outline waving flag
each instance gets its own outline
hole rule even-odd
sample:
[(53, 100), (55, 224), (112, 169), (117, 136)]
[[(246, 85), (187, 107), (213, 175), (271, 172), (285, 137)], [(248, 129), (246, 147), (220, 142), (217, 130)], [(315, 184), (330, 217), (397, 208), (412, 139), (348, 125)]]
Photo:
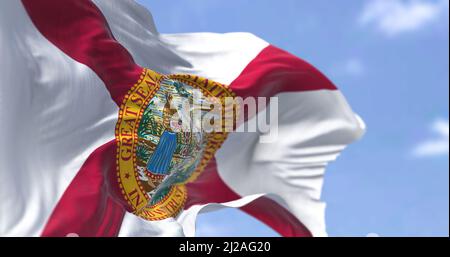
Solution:
[[(238, 208), (257, 218), (284, 236), (326, 236), (324, 217), (325, 205), (320, 199), (324, 171), (328, 163), (334, 160), (345, 147), (363, 134), (365, 125), (353, 112), (338, 89), (320, 72), (304, 61), (249, 33), (217, 33), (161, 34), (156, 31), (150, 12), (133, 1), (83, 0), (0, 1), (0, 121), (0, 226), (0, 236), (195, 236), (196, 214), (226, 207)], [(192, 96), (195, 89), (202, 89), (203, 101), (214, 97), (278, 97), (278, 140), (269, 143), (258, 141), (263, 132), (197, 133), (177, 133), (170, 128), (171, 101)], [(267, 106), (237, 126), (243, 126), (268, 113), (273, 106)]]

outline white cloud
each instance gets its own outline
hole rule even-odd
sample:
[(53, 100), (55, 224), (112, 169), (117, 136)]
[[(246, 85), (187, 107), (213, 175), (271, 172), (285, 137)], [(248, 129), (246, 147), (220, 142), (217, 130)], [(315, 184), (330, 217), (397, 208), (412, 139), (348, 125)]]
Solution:
[(405, 32), (418, 30), (436, 21), (444, 14), (448, 12), (449, 0), (371, 0), (366, 5), (359, 20), (362, 25), (374, 25), (382, 32), (389, 36), (393, 36)]
[(425, 141), (416, 146), (413, 152), (414, 155), (420, 157), (447, 155), (448, 157), (449, 151), (449, 120), (437, 120), (432, 124), (431, 129), (436, 135), (437, 137)]

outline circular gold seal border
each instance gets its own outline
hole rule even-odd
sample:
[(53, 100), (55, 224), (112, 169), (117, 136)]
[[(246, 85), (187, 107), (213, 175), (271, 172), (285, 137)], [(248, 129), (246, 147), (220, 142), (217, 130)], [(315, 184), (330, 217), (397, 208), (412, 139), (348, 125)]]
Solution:
[(191, 176), (185, 182), (174, 185), (164, 198), (154, 205), (148, 206), (149, 198), (138, 179), (136, 164), (136, 146), (138, 137), (137, 133), (142, 115), (151, 100), (159, 88), (161, 80), (166, 79), (170, 79), (179, 81), (201, 90), (204, 96), (210, 98), (213, 102), (219, 99), (225, 108), (223, 108), (223, 114), (231, 108), (237, 112), (237, 105), (232, 104), (231, 107), (224, 101), (225, 97), (234, 97), (235, 95), (227, 86), (207, 79), (192, 75), (178, 74), (165, 76), (148, 69), (144, 69), (138, 82), (132, 87), (124, 98), (119, 111), (119, 117), (117, 122), (115, 131), (117, 146), (116, 167), (117, 165), (117, 177), (120, 189), (123, 196), (136, 215), (148, 220), (159, 220), (175, 216), (182, 210), (187, 197), (187, 192), (185, 184), (195, 180), (201, 173), (225, 140), (227, 136), (228, 131), (207, 133), (207, 143), (200, 163)]

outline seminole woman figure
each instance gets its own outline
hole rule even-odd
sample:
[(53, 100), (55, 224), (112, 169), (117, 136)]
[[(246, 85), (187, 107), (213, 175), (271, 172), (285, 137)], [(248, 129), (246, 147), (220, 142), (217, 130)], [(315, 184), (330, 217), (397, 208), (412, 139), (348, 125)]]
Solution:
[(163, 113), (163, 122), (164, 130), (162, 134), (154, 152), (148, 160), (146, 167), (146, 174), (148, 178), (148, 183), (156, 188), (163, 180), (167, 176), (170, 174), (170, 170), (169, 170), (172, 158), (176, 149), (177, 141), (177, 133), (171, 130), (170, 122), (172, 115), (176, 113), (176, 110), (170, 108), (170, 104), (173, 96), (168, 93), (166, 95), (166, 102), (164, 106)]

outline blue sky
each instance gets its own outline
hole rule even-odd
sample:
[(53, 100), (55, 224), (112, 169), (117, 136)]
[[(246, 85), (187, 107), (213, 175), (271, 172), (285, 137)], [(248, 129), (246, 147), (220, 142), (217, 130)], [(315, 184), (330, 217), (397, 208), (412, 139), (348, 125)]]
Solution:
[[(364, 119), (369, 129), (362, 140), (350, 146), (327, 170), (322, 199), (327, 202), (327, 225), (329, 234), (333, 236), (365, 236), (371, 232), (383, 236), (449, 236), (449, 230), (449, 71), (449, 25), (448, 0), (380, 0), (342, 1), (320, 0), (311, 1), (301, 0), (140, 0), (153, 14), (157, 27), (161, 33), (204, 32), (227, 32), (244, 31), (253, 33), (271, 43), (307, 60), (321, 70), (341, 89), (354, 110)], [(276, 235), (271, 229), (237, 210), (225, 210), (200, 216), (198, 232), (202, 236), (265, 236)]]

